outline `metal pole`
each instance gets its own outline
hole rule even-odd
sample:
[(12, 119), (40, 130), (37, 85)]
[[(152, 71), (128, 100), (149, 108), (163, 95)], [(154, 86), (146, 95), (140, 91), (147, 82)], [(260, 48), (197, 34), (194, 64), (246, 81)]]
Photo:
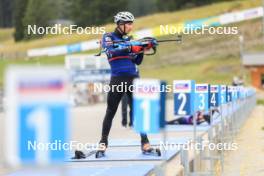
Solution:
[(232, 136), (231, 131), (231, 127), (232, 123), (231, 125), (232, 111), (232, 107), (231, 102), (228, 102), (227, 106), (228, 110), (228, 116), (226, 122), (227, 120), (228, 135), (226, 139), (229, 143), (230, 142), (232, 137), (230, 136)]
[(193, 164), (193, 172), (195, 175), (196, 169), (197, 171), (196, 166), (196, 158), (195, 160), (196, 154), (196, 148), (195, 148), (197, 141), (196, 137), (197, 135), (197, 119), (196, 119), (198, 115), (196, 111), (195, 114), (193, 116), (193, 123), (194, 127), (193, 136), (194, 140), (193, 138), (194, 142), (193, 142), (194, 144), (193, 145), (194, 149), (193, 147), (194, 150), (193, 155), (194, 153)]
[[(214, 128), (214, 124), (213, 120), (214, 122), (213, 115), (213, 108), (210, 108), (210, 124), (209, 124), (210, 126), (209, 135), (210, 133), (209, 138), (210, 136), (209, 143), (213, 143), (213, 137), (214, 139), (213, 132), (213, 131), (215, 127)], [(212, 152), (209, 148), (208, 146), (208, 150), (210, 159), (210, 172), (213, 176), (214, 174), (214, 161), (211, 156), (213, 156)]]
[[(223, 111), (222, 113), (223, 109), (223, 104), (221, 104), (220, 107), (221, 125), (221, 129), (220, 133), (221, 137), (220, 135), (220, 140), (222, 144), (224, 143), (225, 133), (225, 127), (224, 122)], [(224, 151), (222, 150), (220, 151), (220, 155), (221, 171), (221, 175), (223, 174), (224, 168)]]
[(244, 39), (243, 35), (240, 35), (239, 38), (239, 44), (240, 52), (241, 66), (242, 77), (244, 82), (246, 81), (246, 74), (245, 69), (243, 63), (244, 48)]
[(187, 149), (188, 145), (186, 144), (184, 144), (181, 150), (181, 162), (184, 167), (184, 172), (186, 176), (192, 175), (191, 174), (189, 166), (189, 157), (188, 152), (184, 147), (185, 145)]
[(234, 138), (234, 131), (233, 133), (234, 128), (233, 130), (234, 126), (233, 128), (234, 122), (233, 124), (234, 116), (234, 103), (232, 99), (231, 104), (231, 118), (230, 116), (231, 124), (231, 129), (230, 127), (231, 131), (231, 141), (233, 144)]
[[(166, 176), (166, 163), (165, 165), (167, 158), (167, 152), (165, 147), (163, 153), (162, 151), (163, 157), (163, 159), (164, 165), (162, 169), (161, 167), (162, 171), (163, 176)], [(163, 132), (163, 141), (166, 146), (167, 142), (166, 144), (167, 139), (167, 134), (166, 127), (164, 127)]]

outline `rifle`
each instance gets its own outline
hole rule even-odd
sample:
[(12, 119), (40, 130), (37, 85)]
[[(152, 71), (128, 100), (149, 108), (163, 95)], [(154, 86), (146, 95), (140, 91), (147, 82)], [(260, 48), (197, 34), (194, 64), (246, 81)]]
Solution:
[[(179, 43), (182, 42), (182, 35), (178, 35), (176, 39), (170, 39), (156, 40), (155, 38), (151, 37), (147, 37), (137, 40), (126, 41), (124, 40), (119, 40), (113, 41), (113, 43), (114, 47), (118, 47), (119, 44), (127, 44), (129, 46), (143, 46), (141, 47), (145, 48), (149, 45), (150, 41), (153, 45), (152, 50), (154, 51), (151, 53), (144, 53), (144, 55), (153, 55), (155, 54), (157, 49), (157, 45), (160, 43), (171, 42), (175, 42)], [(102, 50), (102, 46), (100, 46), (100, 50), (98, 54), (94, 55), (96, 56), (100, 56), (102, 53), (106, 52)]]

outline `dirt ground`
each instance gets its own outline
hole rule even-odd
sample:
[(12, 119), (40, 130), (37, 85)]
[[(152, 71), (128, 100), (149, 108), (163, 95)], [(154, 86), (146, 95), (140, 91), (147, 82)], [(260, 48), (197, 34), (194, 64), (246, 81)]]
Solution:
[(251, 116), (245, 123), (234, 142), (238, 143), (238, 150), (227, 153), (225, 158), (224, 167), (224, 176), (263, 176), (264, 174), (264, 116), (264, 106), (257, 106), (252, 113)]

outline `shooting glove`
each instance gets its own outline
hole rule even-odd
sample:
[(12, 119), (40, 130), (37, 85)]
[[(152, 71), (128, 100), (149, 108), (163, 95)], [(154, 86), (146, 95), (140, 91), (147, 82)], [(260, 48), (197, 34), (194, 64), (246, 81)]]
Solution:
[(142, 47), (144, 46), (140, 46), (134, 45), (136, 46), (131, 46), (131, 52), (133, 53), (137, 53), (135, 54), (142, 52), (144, 48)]

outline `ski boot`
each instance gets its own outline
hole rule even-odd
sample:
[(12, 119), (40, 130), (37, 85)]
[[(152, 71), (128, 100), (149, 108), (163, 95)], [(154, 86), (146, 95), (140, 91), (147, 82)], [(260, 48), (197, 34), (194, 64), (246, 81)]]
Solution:
[(121, 123), (123, 127), (125, 127), (126, 129), (127, 125), (127, 119), (122, 119)]
[(144, 143), (146, 144), (142, 144), (141, 148), (142, 152), (144, 155), (148, 155), (161, 156), (161, 152), (160, 149), (156, 148), (152, 148), (149, 143)]
[(98, 150), (97, 150), (95, 154), (95, 158), (101, 158), (105, 156), (105, 152), (108, 145), (108, 142), (104, 142), (100, 141)]

